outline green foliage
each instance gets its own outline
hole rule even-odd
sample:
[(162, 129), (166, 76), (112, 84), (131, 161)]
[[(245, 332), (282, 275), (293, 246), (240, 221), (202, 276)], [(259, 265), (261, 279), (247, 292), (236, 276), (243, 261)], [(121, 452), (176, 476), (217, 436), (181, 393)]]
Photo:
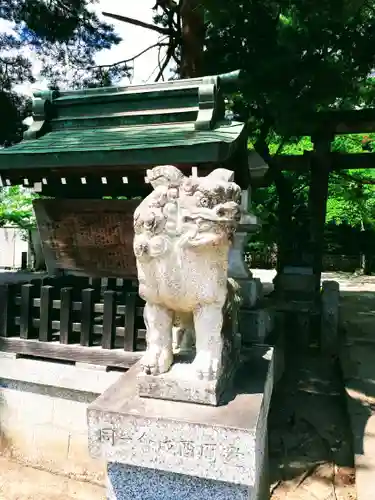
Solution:
[(21, 186), (13, 186), (11, 187), (7, 187), (0, 189), (0, 226), (12, 225), (25, 230), (35, 227), (35, 219), (31, 201), (37, 196), (35, 194)]
[(0, 144), (17, 142), (21, 137), (23, 128), (22, 121), (27, 111), (27, 103), (15, 93), (15, 86), (20, 84), (34, 83), (31, 55), (41, 63), (41, 76), (47, 79), (52, 86), (78, 87), (107, 85), (120, 78), (129, 74), (130, 69), (125, 63), (114, 67), (102, 68), (95, 67), (94, 57), (97, 52), (119, 43), (120, 39), (114, 32), (112, 26), (99, 20), (93, 9), (96, 0), (54, 0), (46, 2), (45, 0), (4, 0), (0, 6), (0, 19), (7, 28), (0, 36), (0, 114), (7, 117), (0, 126)]
[(239, 2), (235, 0), (205, 0), (207, 27), (205, 59), (206, 72), (211, 74), (242, 68), (247, 76), (242, 95), (234, 99), (237, 109), (242, 115), (247, 114), (254, 133), (259, 132), (262, 125), (269, 129), (276, 129), (285, 139), (291, 135), (297, 124), (308, 121), (312, 113), (321, 109), (344, 107), (351, 108), (357, 105), (372, 104), (375, 93), (372, 78), (367, 78), (374, 66), (375, 54), (375, 2), (371, 1), (366, 3), (318, 0), (312, 2), (305, 0), (272, 0)]
[(365, 169), (366, 170), (349, 170), (344, 176), (336, 173), (331, 175), (331, 180), (329, 188), (329, 197), (327, 203), (327, 222), (332, 222), (336, 224), (346, 223), (354, 227), (370, 228), (375, 228), (375, 175), (373, 171)]

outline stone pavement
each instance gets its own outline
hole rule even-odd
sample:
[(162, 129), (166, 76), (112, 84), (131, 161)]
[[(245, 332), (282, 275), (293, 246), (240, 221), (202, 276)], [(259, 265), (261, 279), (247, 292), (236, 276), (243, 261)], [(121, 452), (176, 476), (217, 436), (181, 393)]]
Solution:
[(104, 500), (106, 497), (104, 488), (102, 487), (46, 472), (42, 471), (16, 463), (0, 457), (0, 500)]

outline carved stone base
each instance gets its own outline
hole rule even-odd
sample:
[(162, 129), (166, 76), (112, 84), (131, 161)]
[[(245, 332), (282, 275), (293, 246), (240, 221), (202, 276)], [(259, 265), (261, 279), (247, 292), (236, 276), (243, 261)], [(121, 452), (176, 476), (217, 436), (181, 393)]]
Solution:
[(223, 394), (232, 384), (235, 371), (234, 366), (228, 373), (228, 369), (221, 377), (215, 380), (199, 380), (192, 374), (190, 364), (180, 363), (176, 363), (169, 372), (156, 376), (140, 374), (138, 378), (138, 388), (140, 397), (144, 397), (185, 402), (190, 402), (215, 406), (220, 404)]
[(241, 345), (241, 336), (237, 333), (231, 340), (231, 346), (228, 345), (224, 353), (224, 364), (221, 376), (214, 380), (199, 380), (192, 369), (191, 363), (194, 358), (194, 353), (184, 355), (184, 357), (180, 356), (176, 356), (176, 360), (169, 372), (159, 375), (147, 375), (141, 372), (137, 378), (139, 396), (143, 397), (201, 404), (216, 406), (220, 404), (225, 397), (225, 393), (231, 389), (236, 370), (239, 365), (239, 360)]
[(91, 456), (109, 462), (108, 479), (108, 500), (124, 500), (141, 498), (145, 500), (198, 500), (263, 500), (269, 498), (269, 484), (267, 480), (267, 416), (272, 392), (274, 376), (274, 349), (264, 346), (257, 346), (247, 351), (246, 358), (238, 370), (230, 400), (227, 404), (216, 407), (138, 397), (136, 389), (136, 380), (140, 366), (134, 366), (115, 384), (101, 395), (88, 409), (88, 437)]

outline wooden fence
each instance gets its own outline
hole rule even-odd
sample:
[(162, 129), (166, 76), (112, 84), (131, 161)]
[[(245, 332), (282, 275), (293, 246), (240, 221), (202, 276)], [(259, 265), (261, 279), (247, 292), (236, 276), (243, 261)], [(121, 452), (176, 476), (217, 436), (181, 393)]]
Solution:
[(121, 368), (128, 368), (138, 360), (145, 348), (145, 328), (143, 318), (144, 303), (137, 294), (137, 286), (136, 282), (112, 279), (103, 280), (88, 278), (68, 277), (64, 278), (44, 278), (21, 284), (6, 284), (0, 286), (0, 351), (10, 352), (20, 355), (62, 360), (70, 362), (83, 362)]

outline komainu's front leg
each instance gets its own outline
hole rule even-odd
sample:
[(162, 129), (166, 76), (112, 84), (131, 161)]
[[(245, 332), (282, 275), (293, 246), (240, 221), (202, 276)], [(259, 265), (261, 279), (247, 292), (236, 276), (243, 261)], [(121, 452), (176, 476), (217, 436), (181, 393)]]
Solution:
[(196, 356), (192, 364), (192, 368), (200, 379), (207, 380), (212, 380), (218, 378), (220, 374), (222, 366), (222, 359), (223, 341), (222, 337), (223, 315), (223, 308), (222, 304), (214, 303), (216, 304), (203, 305), (199, 306), (194, 313), (194, 320), (196, 340)]
[(173, 363), (172, 336), (173, 312), (159, 305), (147, 302), (144, 311), (144, 316), (146, 327), (146, 331), (147, 349), (141, 361), (142, 370), (147, 374), (152, 375), (156, 375), (167, 372)]

